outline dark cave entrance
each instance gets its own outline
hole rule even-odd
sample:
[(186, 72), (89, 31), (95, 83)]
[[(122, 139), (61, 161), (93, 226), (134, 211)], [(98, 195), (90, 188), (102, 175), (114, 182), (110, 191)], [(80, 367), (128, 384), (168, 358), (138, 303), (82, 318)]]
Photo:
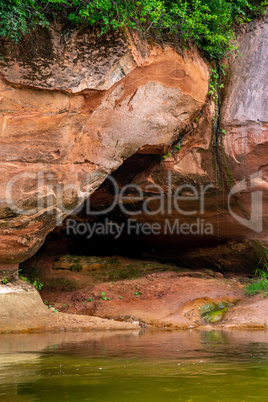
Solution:
[[(159, 263), (172, 265), (177, 269), (210, 270), (226, 274), (231, 273), (242, 273), (251, 274), (259, 258), (251, 243), (239, 238), (237, 233), (223, 223), (219, 227), (218, 216), (226, 211), (225, 193), (220, 193), (213, 188), (205, 194), (205, 220), (200, 213), (194, 216), (182, 215), (174, 208), (168, 211), (168, 202), (176, 200), (176, 188), (192, 179), (175, 173), (172, 158), (162, 159), (163, 150), (149, 153), (148, 150), (134, 154), (129, 158), (109, 177), (102, 184), (80, 208), (67, 218), (48, 235), (43, 245), (36, 255), (20, 265), (21, 269), (34, 277), (35, 267), (39, 265), (44, 269), (53, 270), (55, 262), (67, 255), (78, 260), (84, 257), (100, 259), (117, 257), (128, 259), (128, 264), (153, 261)], [(198, 220), (210, 221), (217, 230), (212, 233), (182, 233), (166, 232), (162, 230), (167, 219), (173, 223), (177, 221), (190, 225)], [(160, 225), (161, 229), (158, 234), (123, 230), (118, 234), (115, 228), (127, 227), (130, 220), (136, 220), (139, 225), (147, 224), (152, 225), (156, 223)], [(184, 211), (198, 210), (200, 203), (188, 191), (182, 195), (187, 196), (182, 205)], [(115, 201), (115, 188), (112, 181), (117, 183), (119, 191), (124, 191), (124, 200), (120, 199)], [(173, 175), (174, 183), (170, 193), (167, 184), (167, 176), (170, 171)], [(150, 207), (151, 215), (143, 212), (144, 201), (150, 200), (146, 205)], [(163, 196), (159, 197), (159, 187), (147, 187), (154, 182), (163, 189)], [(157, 213), (162, 198), (164, 199), (164, 211)], [(142, 197), (137, 197), (137, 188), (141, 190)], [(105, 228), (105, 230), (92, 230), (93, 227)], [(228, 236), (219, 236), (224, 229)], [(220, 198), (222, 202), (220, 210), (218, 202)], [(67, 271), (61, 271), (61, 275), (65, 276)], [(90, 204), (90, 213), (87, 212)], [(72, 230), (81, 227), (78, 231)]]
[[(204, 258), (201, 254), (196, 257), (188, 259), (187, 256), (191, 250), (208, 248), (217, 250), (218, 246), (226, 243), (227, 239), (221, 238), (216, 234), (211, 235), (193, 234), (188, 235), (160, 232), (156, 234), (152, 233), (143, 233), (140, 229), (133, 227), (131, 231), (126, 230), (130, 221), (138, 220), (138, 226), (147, 222), (151, 225), (155, 222), (159, 222), (163, 228), (164, 221), (171, 218), (173, 224), (181, 217), (176, 214), (171, 216), (167, 213), (150, 215), (149, 220), (145, 213), (136, 215), (137, 211), (141, 209), (143, 200), (139, 199), (133, 187), (127, 188), (123, 186), (136, 186), (141, 189), (145, 199), (152, 199), (160, 195), (151, 186), (149, 191), (144, 190), (149, 181), (154, 182), (163, 187), (164, 197), (168, 198), (165, 175), (169, 171), (171, 161), (162, 159), (160, 153), (136, 153), (125, 161), (111, 176), (118, 185), (119, 191), (124, 191), (124, 201), (127, 205), (128, 214), (122, 210), (120, 202), (114, 203), (115, 193), (114, 186), (109, 177), (74, 215), (67, 217), (63, 223), (52, 231), (47, 237), (44, 244), (38, 253), (52, 255), (66, 254), (80, 256), (120, 256), (135, 259), (151, 259), (171, 263), (189, 268), (200, 267), (212, 268), (217, 270), (218, 266), (214, 259), (209, 260), (205, 254)], [(182, 177), (176, 177), (178, 184), (184, 183)], [(113, 203), (113, 207), (106, 213), (98, 213), (108, 209)], [(87, 211), (89, 201), (91, 212)], [(212, 192), (209, 197), (215, 197)]]

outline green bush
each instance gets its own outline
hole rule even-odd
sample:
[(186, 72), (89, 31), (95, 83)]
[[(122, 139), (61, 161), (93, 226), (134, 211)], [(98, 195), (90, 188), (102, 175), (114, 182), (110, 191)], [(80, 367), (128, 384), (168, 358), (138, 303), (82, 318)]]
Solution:
[(244, 288), (247, 295), (253, 295), (264, 292), (268, 293), (268, 251), (267, 249), (263, 249), (262, 254), (262, 256), (258, 264), (258, 268), (255, 270), (255, 274), (257, 278), (252, 280), (249, 284), (246, 284)]
[(255, 0), (139, 0), (0, 0), (0, 37), (7, 38), (18, 41), (21, 36), (37, 25), (48, 26), (51, 21), (58, 21), (66, 25), (71, 25), (80, 27), (93, 26), (98, 27), (101, 34), (111, 29), (121, 29), (126, 26), (141, 31), (146, 35), (161, 41), (172, 40), (187, 45), (194, 43), (211, 59), (219, 59), (236, 48), (233, 42), (235, 26), (249, 20), (253, 17), (262, 13), (268, 1)]
[(49, 23), (42, 11), (43, 7), (34, 0), (0, 0), (0, 37), (14, 40), (16, 42), (26, 33), (36, 25), (38, 24), (42, 26), (48, 26)]
[(268, 279), (260, 278), (252, 280), (250, 284), (245, 285), (244, 290), (245, 288), (245, 293), (250, 296), (254, 296), (253, 295), (265, 292), (268, 292)]

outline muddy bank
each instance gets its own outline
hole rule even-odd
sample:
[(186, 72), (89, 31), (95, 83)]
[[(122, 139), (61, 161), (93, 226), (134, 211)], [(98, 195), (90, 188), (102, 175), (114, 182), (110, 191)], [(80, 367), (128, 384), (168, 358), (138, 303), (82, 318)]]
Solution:
[(191, 270), (180, 268), (174, 265), (164, 264), (154, 261), (131, 260), (120, 257), (102, 257), (52, 256), (38, 255), (23, 265), (23, 270), (27, 271), (36, 277), (43, 285), (40, 293), (48, 311), (57, 310), (53, 315), (53, 319), (57, 321), (63, 312), (67, 321), (72, 319), (83, 320), (109, 319), (108, 324), (113, 326), (122, 323), (144, 327), (155, 327), (181, 329), (213, 329), (220, 328), (243, 329), (266, 329), (268, 324), (268, 300), (262, 295), (257, 295), (253, 297), (246, 296), (244, 286), (250, 279), (245, 276), (232, 275), (225, 276), (221, 273), (210, 270)]

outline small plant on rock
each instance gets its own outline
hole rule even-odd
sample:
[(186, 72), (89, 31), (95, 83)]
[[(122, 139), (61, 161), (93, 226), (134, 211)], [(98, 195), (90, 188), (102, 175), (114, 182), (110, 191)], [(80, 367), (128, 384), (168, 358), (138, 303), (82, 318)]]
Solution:
[(30, 280), (29, 278), (25, 277), (22, 273), (22, 269), (19, 269), (19, 278), (24, 281), (32, 284), (36, 289), (40, 291), (42, 289), (43, 285), (39, 280), (38, 278)]
[(41, 290), (43, 286), (43, 285), (37, 278), (32, 284), (37, 290)]
[(246, 294), (250, 295), (254, 295), (263, 292), (268, 292), (268, 251), (266, 248), (264, 251), (263, 249), (263, 254), (258, 264), (258, 268), (255, 270), (255, 274), (257, 278), (254, 278), (250, 283), (245, 285), (244, 289)]
[(105, 296), (105, 292), (102, 292), (101, 300), (107, 300), (107, 297)]
[(81, 264), (77, 262), (70, 267), (70, 271), (75, 271), (79, 272), (82, 271), (83, 268)]

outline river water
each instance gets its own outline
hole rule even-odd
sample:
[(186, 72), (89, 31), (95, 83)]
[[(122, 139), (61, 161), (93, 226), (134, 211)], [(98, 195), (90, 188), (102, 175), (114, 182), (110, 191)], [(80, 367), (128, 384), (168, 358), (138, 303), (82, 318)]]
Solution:
[(128, 332), (108, 332), (13, 335), (0, 335), (0, 402), (27, 401), (58, 401), (138, 402), (182, 401), (268, 401), (268, 331), (219, 331), (146, 331)]

